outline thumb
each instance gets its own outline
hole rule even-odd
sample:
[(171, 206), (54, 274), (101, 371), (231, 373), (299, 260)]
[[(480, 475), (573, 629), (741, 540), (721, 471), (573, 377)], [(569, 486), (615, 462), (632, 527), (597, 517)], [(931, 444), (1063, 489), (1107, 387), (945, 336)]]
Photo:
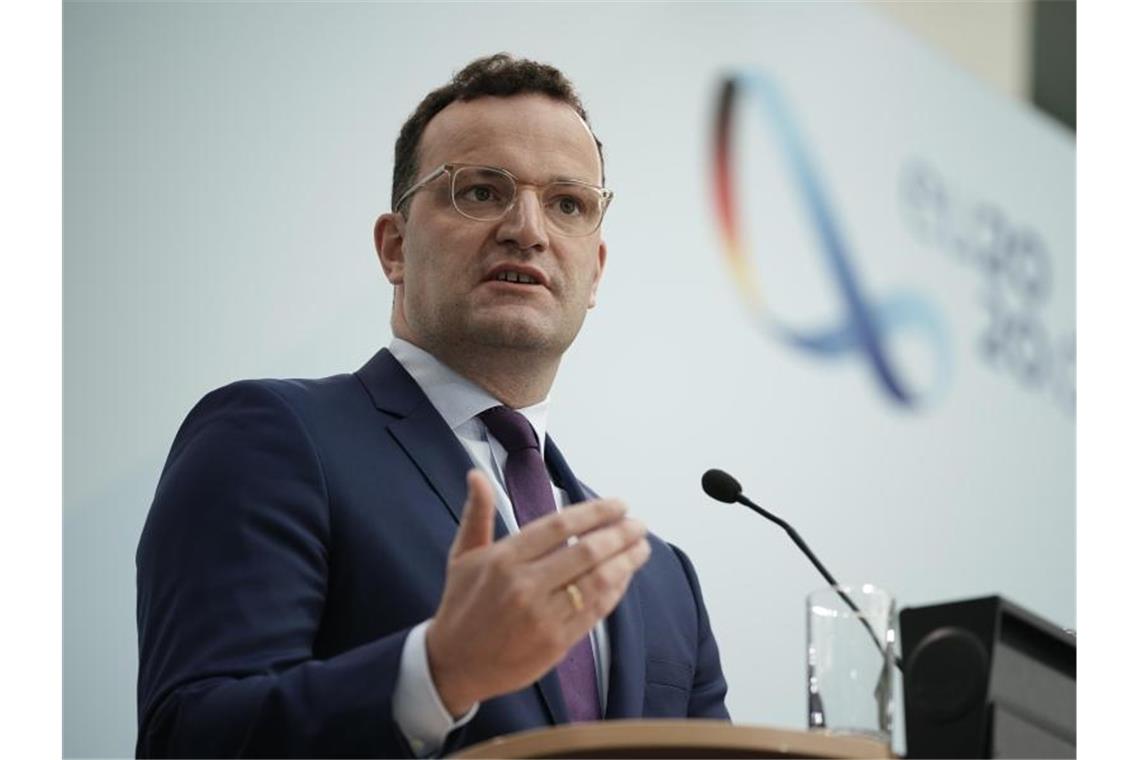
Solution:
[(454, 559), (471, 550), (488, 545), (492, 542), (495, 508), (493, 490), (485, 475), (477, 469), (472, 468), (467, 474), (468, 495), (458, 530), (450, 550), (450, 557)]

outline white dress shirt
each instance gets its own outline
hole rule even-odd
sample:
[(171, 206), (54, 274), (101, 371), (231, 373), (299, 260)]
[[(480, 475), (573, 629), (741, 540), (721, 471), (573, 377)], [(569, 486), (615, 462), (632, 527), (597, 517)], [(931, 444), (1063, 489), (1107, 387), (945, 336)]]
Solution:
[[(488, 477), (494, 489), (497, 511), (511, 534), (519, 531), (517, 520), (505, 486), (504, 474), (507, 454), (504, 448), (487, 430), (478, 414), (502, 404), (486, 391), (449, 368), (426, 351), (402, 339), (394, 337), (388, 349), (420, 387), (464, 447), (473, 461)], [(470, 721), (478, 711), (478, 703), (457, 720), (453, 720), (441, 701), (430, 674), (424, 635), (430, 619), (414, 627), (407, 637), (403, 650), (393, 698), (393, 717), (417, 757), (433, 755), (441, 748), (448, 733)], [(602, 620), (591, 633), (601, 708), (605, 712), (609, 673), (609, 650), (607, 633)], [(538, 437), (541, 453), (544, 457), (549, 397), (535, 405), (517, 410), (530, 422)], [(557, 509), (567, 506), (568, 494), (551, 483)]]

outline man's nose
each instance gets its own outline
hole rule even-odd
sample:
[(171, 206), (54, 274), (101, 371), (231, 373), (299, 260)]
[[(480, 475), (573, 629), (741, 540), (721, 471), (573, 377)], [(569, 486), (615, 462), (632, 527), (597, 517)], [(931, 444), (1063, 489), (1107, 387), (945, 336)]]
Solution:
[(496, 235), (497, 241), (503, 243), (512, 243), (522, 250), (530, 249), (545, 250), (549, 243), (546, 219), (541, 200), (536, 190), (529, 188), (520, 188), (514, 203), (500, 223)]

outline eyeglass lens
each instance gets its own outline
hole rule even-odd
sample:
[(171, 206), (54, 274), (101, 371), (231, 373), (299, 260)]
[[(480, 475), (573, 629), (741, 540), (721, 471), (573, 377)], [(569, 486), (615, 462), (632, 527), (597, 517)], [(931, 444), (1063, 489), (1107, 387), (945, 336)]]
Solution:
[[(500, 171), (487, 167), (462, 167), (455, 170), (452, 185), (453, 201), (457, 210), (464, 215), (477, 220), (493, 220), (501, 218), (511, 206), (517, 193), (517, 186), (512, 177)], [(540, 188), (540, 201), (548, 222), (561, 232), (571, 235), (589, 234), (598, 227), (604, 209), (602, 196), (590, 187), (568, 182), (554, 182)]]

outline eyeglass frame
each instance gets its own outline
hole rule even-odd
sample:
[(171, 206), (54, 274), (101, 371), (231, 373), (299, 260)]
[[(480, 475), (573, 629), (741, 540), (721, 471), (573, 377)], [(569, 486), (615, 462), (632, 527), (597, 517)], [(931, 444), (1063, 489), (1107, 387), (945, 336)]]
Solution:
[[(612, 190), (580, 180), (570, 178), (558, 179), (541, 185), (523, 182), (505, 168), (478, 164), (447, 162), (437, 167), (403, 193), (394, 205), (392, 210), (398, 212), (410, 197), (443, 174), (447, 173), (449, 180), (449, 196), (453, 209), (462, 216), (473, 221), (489, 222), (498, 221), (506, 217), (515, 206), (519, 197), (518, 188), (522, 186), (534, 187), (540, 194), (551, 185), (562, 184), (571, 184), (590, 189), (598, 193), (601, 199), (601, 212), (596, 226), (587, 232), (575, 234), (566, 233), (554, 227), (554, 231), (565, 237), (583, 237), (594, 233), (599, 229), (614, 195)], [(463, 212), (458, 206), (455, 199), (455, 171), (463, 168), (485, 169), (500, 172), (510, 178), (515, 186), (514, 196), (500, 216), (488, 219), (480, 219)]]

